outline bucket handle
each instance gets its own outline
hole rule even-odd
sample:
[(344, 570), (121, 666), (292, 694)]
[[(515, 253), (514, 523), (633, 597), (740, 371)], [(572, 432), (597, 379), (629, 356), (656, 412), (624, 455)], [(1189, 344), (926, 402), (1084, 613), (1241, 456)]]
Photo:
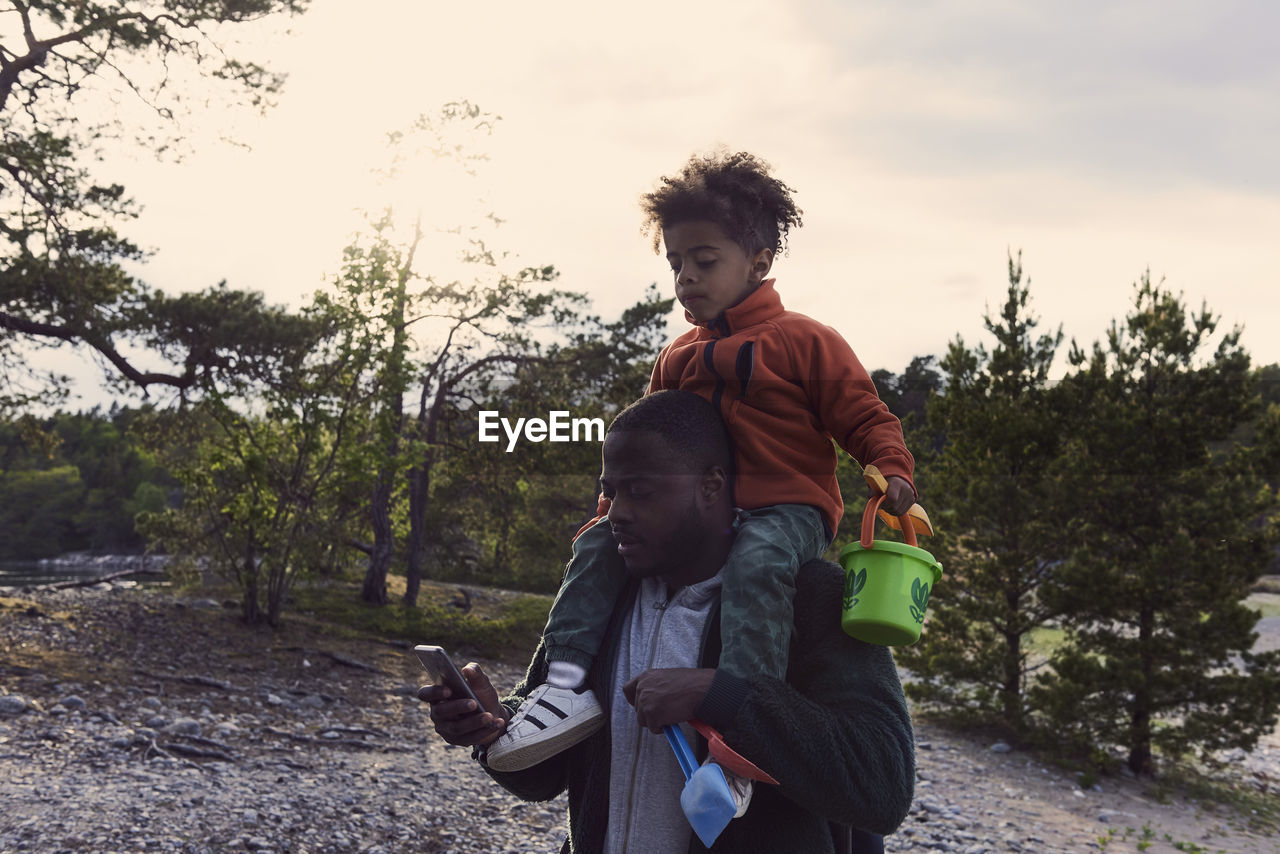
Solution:
[[(886, 497), (885, 493), (881, 492), (869, 499), (862, 517), (860, 544), (865, 549), (871, 549), (874, 537), (874, 528), (878, 510)], [(898, 516), (907, 545), (914, 546), (918, 545), (915, 528), (909, 515), (905, 514)]]

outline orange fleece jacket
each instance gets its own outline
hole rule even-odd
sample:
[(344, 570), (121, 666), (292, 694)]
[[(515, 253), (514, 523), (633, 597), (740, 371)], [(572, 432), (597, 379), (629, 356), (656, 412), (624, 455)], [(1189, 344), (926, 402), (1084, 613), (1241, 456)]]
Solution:
[(884, 476), (898, 475), (912, 482), (913, 459), (905, 444), (900, 422), (879, 398), (872, 380), (844, 338), (833, 329), (805, 315), (785, 310), (770, 278), (745, 299), (713, 321), (690, 330), (665, 347), (655, 363), (647, 393), (674, 388), (696, 392), (718, 407), (735, 444), (737, 468), (735, 502), (746, 510), (788, 502), (818, 506), (834, 534), (845, 508), (835, 476), (837, 457), (832, 438), (862, 465), (875, 464)]

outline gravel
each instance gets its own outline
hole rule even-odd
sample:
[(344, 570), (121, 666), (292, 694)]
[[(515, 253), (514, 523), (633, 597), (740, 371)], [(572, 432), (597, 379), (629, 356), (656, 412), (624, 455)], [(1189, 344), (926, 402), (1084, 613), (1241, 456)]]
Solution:
[[(0, 852), (426, 852), (432, 854), (559, 852), (565, 833), (565, 803), (524, 804), (495, 786), (463, 749), (445, 745), (431, 731), (426, 708), (413, 696), (417, 669), (408, 652), (371, 641), (319, 648), (277, 642), (258, 653), (221, 648), (213, 637), (177, 650), (156, 623), (173, 616), (177, 632), (190, 631), (191, 609), (180, 601), (113, 589), (39, 594), (37, 616), (17, 607), (0, 610)], [(919, 767), (915, 803), (903, 827), (885, 841), (889, 851), (974, 853), (1135, 851), (1146, 826), (1152, 853), (1192, 850), (1276, 854), (1276, 843), (1223, 808), (1186, 800), (1161, 803), (1141, 781), (1109, 777), (1083, 790), (1075, 777), (1003, 742), (972, 738), (923, 723), (917, 725)], [(101, 671), (67, 668), (57, 652), (78, 649), (115, 627), (156, 627), (157, 638), (106, 657)], [(1280, 745), (1273, 734), (1256, 752), (1228, 757), (1231, 772), (1272, 793), (1280, 778)], [(497, 684), (510, 685), (520, 676), (518, 664), (480, 661)], [(234, 624), (234, 615), (197, 609), (204, 620)]]

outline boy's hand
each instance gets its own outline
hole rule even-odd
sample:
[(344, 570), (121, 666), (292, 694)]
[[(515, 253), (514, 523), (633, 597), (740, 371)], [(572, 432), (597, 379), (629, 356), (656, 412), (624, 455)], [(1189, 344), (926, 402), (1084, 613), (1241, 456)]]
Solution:
[(469, 699), (451, 699), (450, 689), (439, 685), (423, 685), (418, 692), (418, 697), (431, 705), (431, 718), (438, 734), (448, 743), (463, 746), (486, 746), (497, 738), (505, 728), (510, 713), (498, 700), (497, 693), (479, 665), (473, 662), (461, 668), (462, 674), (479, 700), (481, 707)]
[(886, 478), (887, 485), (885, 493), (886, 497), (881, 507), (884, 511), (894, 516), (900, 516), (906, 513), (915, 502), (915, 493), (909, 481), (899, 476), (893, 475)]

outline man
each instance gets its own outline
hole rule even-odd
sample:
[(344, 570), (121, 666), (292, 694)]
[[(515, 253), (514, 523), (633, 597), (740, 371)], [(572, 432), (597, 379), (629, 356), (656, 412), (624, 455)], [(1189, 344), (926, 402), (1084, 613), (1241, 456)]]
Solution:
[[(804, 565), (797, 578), (793, 639), (785, 682), (767, 676), (749, 680), (715, 668), (719, 653), (719, 575), (733, 540), (735, 515), (731, 491), (732, 453), (719, 413), (698, 394), (668, 390), (641, 399), (618, 415), (605, 438), (600, 486), (612, 502), (608, 519), (630, 577), (627, 591), (613, 608), (605, 643), (586, 681), (603, 702), (605, 727), (577, 745), (521, 771), (486, 770), (503, 786), (525, 800), (547, 800), (569, 790), (569, 836), (562, 851), (660, 854), (705, 851), (682, 813), (679, 798), (684, 779), (660, 729), (698, 717), (720, 730), (729, 746), (777, 780), (779, 785), (756, 784), (749, 806), (720, 835), (715, 852), (881, 851), (877, 834), (893, 832), (910, 808), (914, 778), (914, 740), (902, 689), (889, 650), (852, 639), (840, 630), (843, 571), (818, 560)], [(528, 694), (547, 679), (546, 649), (540, 643), (524, 680), (503, 702), (476, 663), (462, 669), (481, 704), (449, 699), (447, 688), (424, 686), (418, 696), (431, 704), (435, 729), (448, 743), (473, 746), (479, 762)], [(706, 742), (697, 740), (699, 755), (706, 756)]]

